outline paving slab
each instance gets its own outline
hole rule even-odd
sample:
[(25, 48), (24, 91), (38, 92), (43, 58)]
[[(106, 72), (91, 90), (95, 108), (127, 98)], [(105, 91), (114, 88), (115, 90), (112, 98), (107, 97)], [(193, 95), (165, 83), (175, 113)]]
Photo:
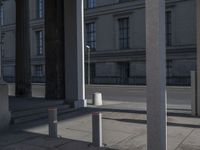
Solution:
[[(16, 147), (16, 150), (40, 150), (46, 149), (51, 150), (52, 148), (56, 150), (72, 149), (79, 150), (94, 150), (99, 149), (91, 146), (92, 140), (92, 113), (97, 111), (103, 113), (103, 142), (105, 145), (105, 149), (109, 148), (113, 150), (146, 150), (146, 139), (147, 135), (146, 126), (146, 115), (144, 112), (129, 110), (131, 106), (127, 109), (120, 109), (119, 105), (110, 105), (109, 107), (99, 108), (90, 108), (63, 115), (58, 123), (58, 134), (62, 137), (57, 139), (52, 139), (48, 138), (48, 126), (47, 121), (42, 123), (41, 122), (38, 124), (34, 122), (30, 122), (29, 125), (33, 123), (33, 126), (27, 126), (24, 124), (12, 128), (14, 132), (8, 133), (6, 136), (0, 135), (0, 150), (4, 150), (6, 147), (9, 150)], [(169, 115), (168, 118), (168, 150), (200, 150), (200, 122), (199, 118), (191, 117), (187, 115), (181, 115), (173, 116)], [(21, 131), (27, 131), (30, 133), (22, 132), (17, 132), (14, 130)], [(130, 103), (123, 104), (123, 108), (127, 105)], [(27, 149), (25, 147), (28, 145)]]
[(11, 132), (13, 133), (2, 134), (0, 137), (0, 146), (5, 146), (18, 143), (22, 142), (28, 139), (32, 139), (38, 137), (39, 135), (29, 133), (23, 132)]
[(106, 148), (100, 148), (94, 147), (89, 143), (84, 142), (80, 142), (74, 141), (75, 142), (68, 143), (63, 145), (59, 147), (58, 146), (59, 150), (106, 150)]
[(200, 147), (199, 146), (189, 145), (182, 144), (181, 146), (176, 149), (177, 150), (200, 150)]
[(196, 149), (200, 150), (200, 129), (193, 129), (193, 130), (190, 135), (188, 135), (182, 143), (181, 145), (180, 143), (179, 149), (181, 150), (185, 150), (187, 148), (191, 148), (187, 150), (193, 149), (191, 150), (198, 150)]
[(107, 130), (103, 130), (103, 135), (102, 133), (103, 140), (103, 144), (107, 145), (105, 146), (112, 147), (110, 146), (114, 145), (130, 136), (131, 136), (131, 134), (120, 132), (116, 132)]
[(141, 124), (139, 125), (135, 123), (130, 123), (118, 121), (108, 120), (106, 120), (104, 118), (103, 123), (103, 130), (117, 132), (122, 133), (126, 133), (134, 135), (140, 135), (142, 133), (146, 133), (146, 126), (145, 124)]
[(168, 130), (167, 135), (168, 139), (167, 140), (168, 146), (168, 150), (175, 150), (185, 139), (192, 131), (194, 129), (190, 128), (180, 127), (175, 127), (170, 126), (167, 130)]
[(75, 140), (83, 141), (87, 142), (91, 142), (92, 141), (91, 134), (91, 133), (83, 131), (80, 131), (75, 129), (63, 128), (59, 128), (59, 135), (64, 138)]
[(147, 149), (146, 146), (147, 145), (146, 142), (147, 139), (146, 134), (141, 134), (143, 135), (135, 136), (133, 135), (128, 137), (128, 138), (125, 139), (112, 146), (111, 147), (111, 148), (119, 150), (145, 150)]
[(24, 141), (25, 142), (21, 142), (23, 143), (21, 144), (30, 145), (41, 147), (44, 147), (49, 149), (50, 148), (54, 148), (59, 147), (59, 146), (73, 141), (69, 139), (57, 138), (51, 138), (47, 136), (42, 136), (44, 137), (40, 137)]
[(88, 115), (84, 115), (84, 117), (79, 118), (75, 120), (61, 121), (63, 122), (59, 123), (59, 128), (72, 129), (85, 132), (92, 132), (92, 115), (90, 114), (86, 114)]
[(200, 121), (199, 117), (191, 117), (193, 116), (189, 117), (184, 117), (184, 116), (182, 117), (168, 116), (168, 125), (171, 126), (176, 126), (185, 127), (196, 128), (200, 128)]
[[(13, 144), (15, 145), (6, 146), (8, 147), (4, 147), (0, 150), (48, 150), (44, 147), (34, 146), (33, 145), (19, 144)], [(47, 149), (50, 150), (57, 150), (55, 149)]]

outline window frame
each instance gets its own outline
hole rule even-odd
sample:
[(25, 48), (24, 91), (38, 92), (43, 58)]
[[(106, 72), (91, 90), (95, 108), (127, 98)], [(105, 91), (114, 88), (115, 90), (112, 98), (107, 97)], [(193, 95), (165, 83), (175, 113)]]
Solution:
[(35, 40), (36, 44), (36, 56), (43, 56), (44, 54), (44, 43), (45, 45), (44, 40), (44, 31), (42, 30), (37, 30), (36, 32), (35, 30), (36, 42)]
[(1, 5), (0, 10), (0, 25), (3, 26), (4, 24), (4, 9)]
[(96, 7), (96, 0), (87, 0), (86, 5), (87, 9), (91, 9)]
[[(172, 10), (166, 10), (165, 15), (166, 13), (166, 45), (167, 47), (171, 47), (173, 44), (173, 23), (172, 25), (173, 21)], [(169, 17), (171, 18), (168, 18)]]
[(97, 46), (96, 40), (97, 36), (96, 27), (96, 22), (94, 21), (90, 21), (92, 22), (87, 22), (85, 23), (86, 33), (86, 43), (89, 47), (90, 45), (90, 50), (91, 50), (95, 51), (96, 49), (96, 44)]
[(42, 64), (36, 64), (38, 65), (34, 65), (34, 73), (35, 77), (43, 77), (44, 75), (44, 69)]
[(118, 45), (119, 49), (129, 49), (130, 47), (130, 18), (129, 16), (125, 16), (123, 17), (117, 18), (118, 28)]
[(36, 0), (36, 11), (37, 9), (36, 14), (36, 18), (39, 19), (45, 18), (44, 17), (44, 0)]

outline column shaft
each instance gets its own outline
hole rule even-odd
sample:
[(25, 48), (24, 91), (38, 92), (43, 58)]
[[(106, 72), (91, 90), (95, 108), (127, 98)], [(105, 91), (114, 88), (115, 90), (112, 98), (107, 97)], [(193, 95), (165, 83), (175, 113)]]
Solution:
[(31, 69), (30, 50), (30, 42), (29, 23), (29, 1), (27, 0), (16, 0), (16, 96), (21, 96), (30, 97), (31, 95)]
[(66, 0), (64, 6), (65, 4), (65, 58), (65, 78), (66, 82), (65, 87), (66, 101), (70, 103), (74, 103), (76, 108), (77, 107), (82, 107), (86, 106), (85, 95), (85, 87), (84, 66), (84, 32), (83, 34), (84, 29), (84, 25), (83, 6), (83, 0)]
[(45, 4), (45, 48), (46, 68), (46, 98), (49, 99), (64, 99), (65, 95), (65, 81), (64, 60), (64, 1), (62, 0), (48, 0)]
[(197, 23), (196, 27), (197, 39), (196, 44), (197, 42), (197, 115), (200, 116), (200, 1), (198, 0), (196, 0), (196, 15)]
[[(3, 41), (3, 37), (2, 30), (2, 26), (0, 26), (0, 82), (3, 81), (3, 76), (2, 72), (3, 66), (2, 68), (3, 65), (2, 60), (3, 62), (2, 57)], [(0, 8), (1, 10), (1, 5)]]
[(165, 41), (165, 0), (146, 0), (146, 52), (147, 74), (147, 150), (167, 150), (166, 131), (166, 53), (165, 55), (166, 50)]

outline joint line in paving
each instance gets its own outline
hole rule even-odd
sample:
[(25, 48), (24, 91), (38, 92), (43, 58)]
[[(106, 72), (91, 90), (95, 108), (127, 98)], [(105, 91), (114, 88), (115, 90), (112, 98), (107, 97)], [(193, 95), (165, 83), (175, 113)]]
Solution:
[(179, 150), (178, 149), (184, 142), (192, 133), (195, 129), (192, 129), (192, 131), (179, 143), (181, 144), (177, 144), (179, 145), (175, 148), (175, 150)]

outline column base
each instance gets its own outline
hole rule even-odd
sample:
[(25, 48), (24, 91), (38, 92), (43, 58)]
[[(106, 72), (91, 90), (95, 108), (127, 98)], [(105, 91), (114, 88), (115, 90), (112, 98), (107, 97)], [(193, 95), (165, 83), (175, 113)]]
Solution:
[(75, 109), (87, 107), (87, 100), (85, 99), (81, 100), (78, 100), (74, 102), (74, 107)]
[(5, 129), (9, 128), (9, 127), (11, 116), (9, 109), (9, 105), (8, 90), (8, 86), (2, 79), (0, 82), (0, 98), (1, 96), (0, 102), (1, 106), (0, 104), (0, 131), (4, 131)]

